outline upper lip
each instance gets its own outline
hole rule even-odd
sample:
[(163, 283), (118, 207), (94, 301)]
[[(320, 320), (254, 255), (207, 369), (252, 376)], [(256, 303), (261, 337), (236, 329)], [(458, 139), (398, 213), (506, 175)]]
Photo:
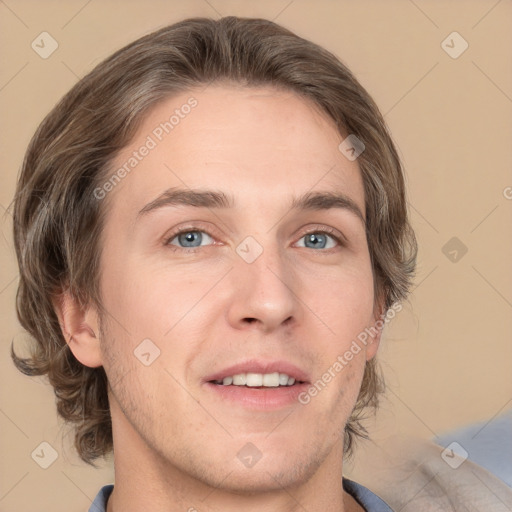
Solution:
[(306, 372), (302, 370), (294, 364), (284, 360), (273, 360), (249, 359), (229, 366), (209, 375), (204, 378), (204, 382), (222, 380), (223, 378), (243, 373), (254, 373), (265, 374), (278, 372), (286, 374), (290, 377), (293, 377), (296, 381), (309, 382), (309, 377)]

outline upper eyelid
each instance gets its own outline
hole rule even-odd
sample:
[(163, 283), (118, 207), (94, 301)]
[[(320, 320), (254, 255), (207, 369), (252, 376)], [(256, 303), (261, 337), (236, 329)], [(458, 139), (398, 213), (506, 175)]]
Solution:
[(219, 238), (215, 233), (214, 229), (205, 228), (198, 224), (199, 225), (195, 225), (185, 226), (181, 228), (177, 228), (176, 230), (171, 230), (170, 234), (164, 235), (163, 239), (168, 242), (169, 242), (181, 234), (191, 232), (203, 232), (213, 238)]

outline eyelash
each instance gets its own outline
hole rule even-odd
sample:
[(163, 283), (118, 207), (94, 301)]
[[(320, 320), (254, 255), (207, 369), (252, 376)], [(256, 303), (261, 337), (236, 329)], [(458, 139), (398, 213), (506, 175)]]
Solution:
[[(165, 242), (165, 246), (170, 248), (173, 251), (182, 251), (186, 253), (194, 253), (204, 248), (204, 246), (189, 248), (172, 245), (170, 242), (179, 235), (184, 233), (197, 232), (205, 233), (213, 239), (216, 238), (207, 230), (199, 227), (189, 226), (187, 227), (178, 229), (166, 237)], [(345, 243), (341, 236), (338, 235), (335, 229), (324, 227), (320, 229), (312, 229), (303, 233), (299, 238), (299, 240), (310, 234), (321, 234), (328, 235), (336, 241), (339, 247), (345, 246)], [(330, 248), (319, 251), (322, 252), (329, 252), (336, 248)], [(302, 247), (307, 249), (307, 247)]]

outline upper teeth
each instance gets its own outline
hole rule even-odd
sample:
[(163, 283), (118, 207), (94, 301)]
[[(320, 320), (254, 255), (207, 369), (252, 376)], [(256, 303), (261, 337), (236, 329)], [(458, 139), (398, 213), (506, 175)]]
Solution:
[(283, 373), (274, 372), (274, 373), (263, 374), (259, 373), (243, 373), (223, 378), (224, 379), (215, 381), (217, 384), (256, 387), (264, 386), (267, 387), (289, 386), (295, 384), (295, 379)]

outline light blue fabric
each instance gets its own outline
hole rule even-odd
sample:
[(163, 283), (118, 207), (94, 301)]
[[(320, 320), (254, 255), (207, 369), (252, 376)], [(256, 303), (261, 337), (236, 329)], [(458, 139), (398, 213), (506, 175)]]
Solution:
[(459, 443), (468, 453), (468, 459), (483, 467), (505, 482), (508, 486), (512, 487), (512, 409), (488, 422), (477, 423), (446, 433), (435, 439), (436, 443), (444, 447), (448, 446), (453, 442)]
[[(345, 478), (342, 478), (344, 490), (356, 499), (360, 505), (364, 507), (367, 512), (393, 512), (391, 508), (381, 499), (368, 489), (361, 485)], [(88, 512), (105, 512), (107, 501), (113, 489), (113, 483), (102, 487), (91, 506)]]

